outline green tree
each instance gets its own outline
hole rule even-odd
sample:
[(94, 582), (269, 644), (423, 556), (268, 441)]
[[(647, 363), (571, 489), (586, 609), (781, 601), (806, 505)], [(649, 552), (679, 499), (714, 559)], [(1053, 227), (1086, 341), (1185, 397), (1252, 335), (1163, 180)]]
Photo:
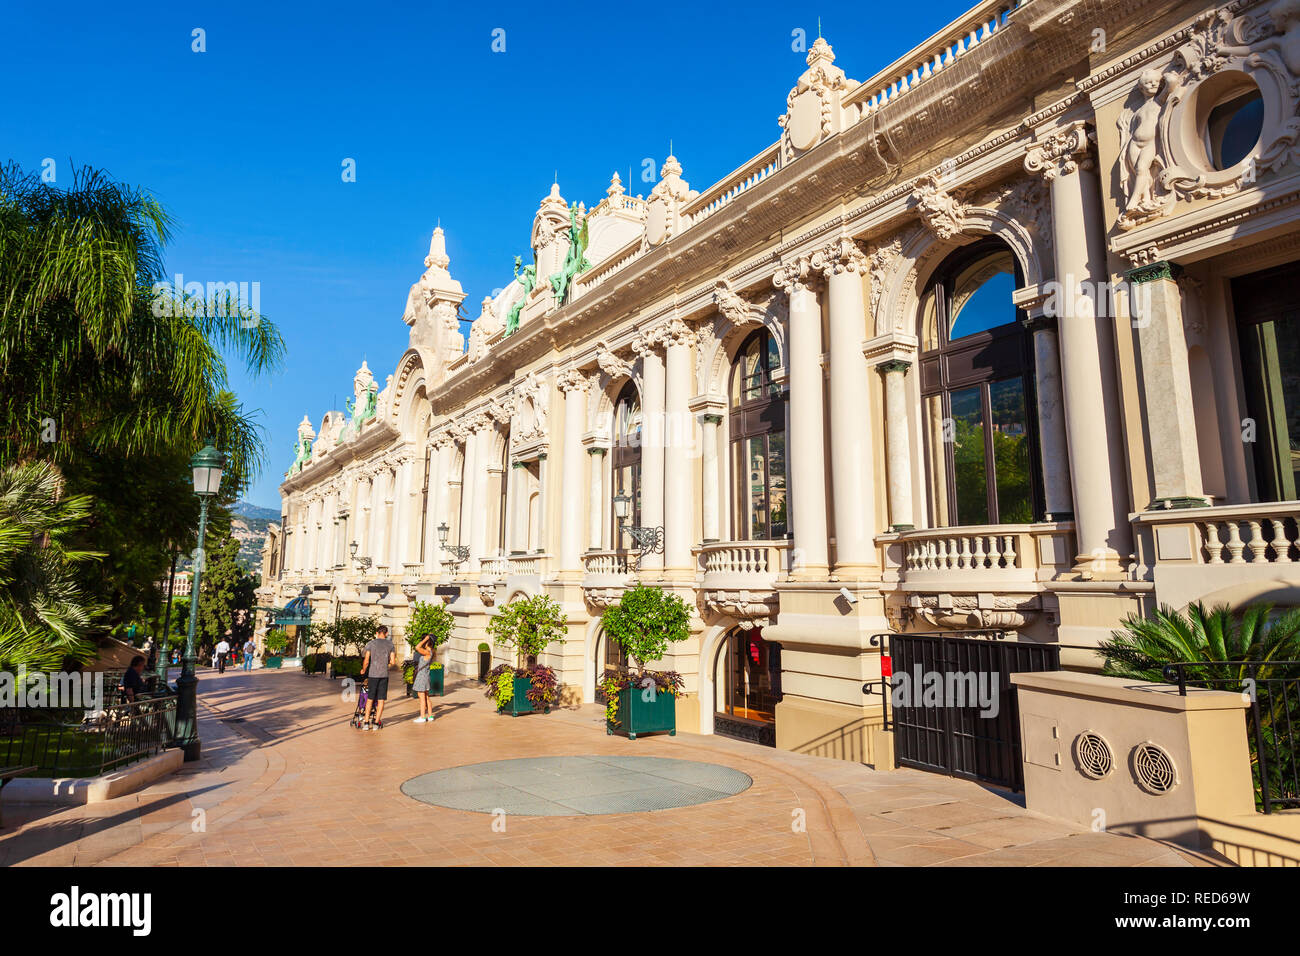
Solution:
[(218, 540), (208, 551), (201, 581), (199, 603), (199, 633), (215, 644), (230, 630), (232, 644), (241, 643), (252, 635), (254, 610), (256, 599), (256, 582), (243, 568), (238, 561), (239, 543), (232, 535)]
[(680, 596), (664, 592), (661, 588), (639, 584), (624, 592), (618, 603), (608, 608), (600, 620), (607, 637), (623, 649), (639, 668), (644, 669), (648, 663), (661, 660), (671, 642), (681, 642), (689, 637), (689, 610)]
[(86, 497), (64, 495), (57, 470), (47, 463), (31, 462), (0, 468), (0, 669), (57, 669), (67, 657), (85, 662), (95, 651), (88, 638), (104, 611), (79, 585), (77, 573), (81, 565), (96, 561), (103, 555), (79, 549), (72, 543), (89, 515), (90, 503)]
[[(171, 219), (154, 197), (89, 168), (74, 169), (67, 189), (42, 182), (39, 175), (11, 164), (0, 167), (0, 423), (0, 461), (46, 460), (62, 470), (70, 493), (95, 498), (81, 547), (110, 555), (103, 566), (81, 580), (111, 604), (107, 623), (114, 627), (140, 606), (155, 607), (171, 543), (191, 551), (199, 506), (188, 484), (187, 459), (209, 435), (229, 455), (220, 501), (231, 502), (254, 474), (264, 453), (261, 429), (228, 389), (227, 354), (254, 376), (276, 369), (285, 350), (279, 330), (229, 291), (203, 299), (166, 287), (162, 251), (170, 237)], [(228, 517), (219, 506), (212, 519), (218, 533), (228, 527)]]
[(418, 645), (425, 634), (431, 635), (431, 643), (435, 650), (448, 641), (455, 624), (455, 618), (443, 603), (431, 603), (421, 601), (414, 605), (405, 629), (406, 640), (412, 649)]
[(545, 594), (538, 594), (527, 598), (521, 598), (502, 607), (489, 621), (487, 631), (497, 645), (515, 649), (517, 666), (522, 667), (528, 665), (552, 643), (564, 643), (564, 636), (567, 632), (567, 619), (559, 605)]

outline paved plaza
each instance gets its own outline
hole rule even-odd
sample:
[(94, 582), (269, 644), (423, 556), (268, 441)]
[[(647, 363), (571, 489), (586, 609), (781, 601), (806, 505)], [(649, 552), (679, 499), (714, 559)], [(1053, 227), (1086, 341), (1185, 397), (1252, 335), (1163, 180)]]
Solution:
[(1020, 797), (965, 781), (909, 770), (881, 773), (860, 765), (681, 732), (632, 740), (605, 734), (602, 707), (591, 705), (513, 718), (496, 714), (475, 682), (452, 683), (430, 724), (415, 724), (416, 701), (390, 700), (385, 730), (367, 733), (350, 727), (341, 684), (295, 671), (201, 672), (202, 760), (130, 796), (76, 808), (6, 806), (0, 840), (0, 865), (204, 865), (227, 866), (338, 865), (727, 865), (1194, 866), (1213, 862), (1198, 855), (1139, 837), (1093, 832), (1024, 811)]

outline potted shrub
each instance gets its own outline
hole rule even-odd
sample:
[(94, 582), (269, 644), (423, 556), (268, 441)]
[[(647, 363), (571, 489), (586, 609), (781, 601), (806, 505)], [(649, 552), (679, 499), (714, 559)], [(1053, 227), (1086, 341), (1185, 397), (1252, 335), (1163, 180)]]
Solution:
[(288, 634), (282, 630), (275, 629), (268, 632), (265, 638), (265, 651), (263, 657), (263, 665), (267, 668), (280, 668), (283, 660), (283, 653), (289, 642)]
[(332, 656), (329, 652), (322, 650), (328, 641), (330, 625), (313, 624), (309, 627), (304, 642), (308, 651), (304, 656), (302, 662), (302, 673), (312, 675), (324, 672)]
[(515, 652), (516, 666), (502, 665), (489, 672), (486, 695), (495, 701), (499, 712), (508, 712), (513, 716), (538, 710), (548, 711), (558, 698), (558, 682), (552, 669), (538, 664), (537, 658), (551, 643), (563, 643), (568, 622), (559, 605), (543, 593), (507, 604), (494, 615), (487, 626), (489, 634), (497, 645), (512, 648)]
[(601, 618), (606, 637), (624, 650), (631, 666), (625, 671), (608, 671), (601, 684), (606, 700), (606, 726), (608, 734), (624, 733), (632, 740), (642, 733), (666, 731), (675, 736), (675, 703), (685, 683), (676, 671), (651, 671), (645, 665), (661, 660), (670, 642), (678, 642), (689, 638), (689, 610), (680, 596), (663, 592), (662, 588), (638, 585), (623, 594), (619, 602), (608, 608)]
[[(413, 655), (424, 636), (428, 634), (435, 654), (429, 670), (430, 695), (444, 696), (445, 691), (445, 663), (437, 661), (437, 649), (448, 641), (455, 625), (455, 617), (443, 603), (417, 602), (413, 608), (405, 630), (406, 639)], [(414, 658), (410, 663), (410, 676), (407, 680), (408, 688), (414, 678)]]

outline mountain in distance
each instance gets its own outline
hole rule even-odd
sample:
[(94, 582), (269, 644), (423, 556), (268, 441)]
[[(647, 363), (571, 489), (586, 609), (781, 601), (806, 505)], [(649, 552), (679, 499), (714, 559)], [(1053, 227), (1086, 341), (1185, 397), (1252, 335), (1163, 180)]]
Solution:
[(240, 543), (239, 562), (249, 572), (259, 572), (261, 565), (261, 554), (266, 537), (268, 523), (279, 523), (281, 517), (278, 510), (255, 505), (241, 500), (230, 506), (231, 519), (231, 533)]

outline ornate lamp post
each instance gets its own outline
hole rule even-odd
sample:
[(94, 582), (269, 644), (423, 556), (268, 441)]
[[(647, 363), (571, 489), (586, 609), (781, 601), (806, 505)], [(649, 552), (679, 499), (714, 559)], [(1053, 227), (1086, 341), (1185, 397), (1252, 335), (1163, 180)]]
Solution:
[(372, 565), (372, 559), (368, 557), (356, 557), (359, 547), (358, 542), (354, 541), (349, 544), (350, 555), (354, 563), (358, 565), (364, 572)]
[(455, 564), (458, 566), (469, 558), (469, 549), (467, 546), (457, 545), (451, 546), (447, 545), (447, 540), (449, 528), (445, 521), (439, 525), (437, 530), (440, 544), (443, 550), (455, 557)]
[(195, 635), (199, 609), (199, 593), (202, 570), (205, 562), (204, 543), (209, 502), (219, 491), (225, 459), (210, 441), (191, 460), (194, 490), (200, 501), (200, 515), (197, 546), (192, 583), (190, 617), (181, 674), (177, 681), (176, 744), (183, 748), (186, 762), (199, 760), (201, 745), (197, 730), (197, 689)]
[(664, 546), (664, 530), (663, 526), (653, 527), (624, 526), (629, 514), (632, 499), (628, 495), (621, 493), (614, 496), (613, 501), (615, 515), (618, 520), (620, 532), (628, 534), (636, 544), (639, 552), (638, 567), (640, 558), (649, 553), (662, 553)]

